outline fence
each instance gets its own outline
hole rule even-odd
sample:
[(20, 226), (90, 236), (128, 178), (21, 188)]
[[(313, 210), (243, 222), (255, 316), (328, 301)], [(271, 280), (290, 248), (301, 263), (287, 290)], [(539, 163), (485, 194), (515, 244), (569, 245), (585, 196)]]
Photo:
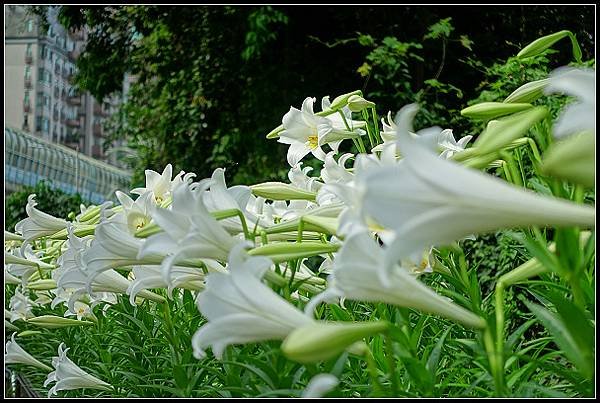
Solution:
[(59, 188), (69, 194), (79, 193), (84, 199), (96, 204), (113, 199), (115, 190), (121, 190), (127, 193), (130, 185), (131, 173), (91, 158), (64, 146), (53, 143), (12, 128), (5, 128), (5, 188), (15, 190), (23, 186), (35, 186), (40, 180), (45, 179), (52, 180), (52, 187)]

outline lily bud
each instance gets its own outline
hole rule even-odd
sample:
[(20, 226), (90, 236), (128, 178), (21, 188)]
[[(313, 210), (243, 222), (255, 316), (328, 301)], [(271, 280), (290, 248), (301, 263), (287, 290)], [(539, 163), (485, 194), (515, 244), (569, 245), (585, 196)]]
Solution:
[(548, 78), (527, 83), (518, 88), (509, 95), (503, 102), (506, 103), (530, 103), (536, 100), (543, 95), (543, 92), (549, 82)]
[(265, 245), (249, 250), (248, 254), (252, 256), (265, 256), (270, 258), (273, 262), (278, 263), (284, 262), (289, 260), (300, 259), (327, 253), (331, 253), (335, 252), (340, 248), (339, 244), (306, 241), (298, 243), (288, 243), (288, 242), (269, 244)]
[(279, 125), (279, 126), (269, 132), (266, 136), (267, 139), (271, 139), (279, 137), (279, 133), (283, 131), (284, 129), (283, 125)]
[(478, 103), (480, 104), (472, 105), (460, 111), (461, 115), (469, 118), (483, 120), (489, 120), (494, 118), (511, 114), (532, 108), (533, 106), (528, 103), (510, 103), (490, 102)]
[(571, 136), (564, 140), (553, 144), (546, 152), (542, 165), (542, 171), (547, 174), (552, 176), (593, 188), (595, 183), (595, 135), (591, 132), (586, 132), (579, 135)]
[(54, 328), (58, 328), (74, 326), (92, 326), (95, 324), (93, 322), (66, 318), (50, 315), (44, 315), (36, 317), (28, 319), (27, 318), (27, 322), (40, 327), (53, 329)]
[(361, 112), (362, 110), (375, 107), (375, 106), (374, 102), (368, 101), (361, 96), (357, 95), (352, 95), (347, 99), (348, 107), (352, 112)]
[(342, 108), (347, 105), (350, 97), (354, 95), (360, 95), (363, 93), (359, 90), (357, 90), (350, 93), (344, 94), (337, 97), (333, 100), (330, 106), (331, 110), (338, 110)]
[(24, 239), (22, 236), (15, 234), (5, 230), (4, 233), (4, 240), (7, 241), (23, 241)]
[(520, 51), (517, 55), (518, 58), (523, 59), (538, 55), (550, 47), (563, 38), (570, 37), (572, 43), (573, 55), (577, 61), (581, 61), (582, 54), (579, 45), (572, 32), (567, 30), (563, 30), (537, 39), (536, 39)]
[(32, 282), (28, 283), (27, 288), (31, 289), (32, 290), (49, 290), (56, 289), (57, 287), (56, 281), (52, 279), (41, 279), (43, 280), (39, 280)]
[(292, 360), (302, 363), (309, 363), (326, 360), (336, 356), (358, 341), (364, 338), (384, 331), (388, 329), (389, 323), (385, 321), (377, 322), (365, 322), (353, 323), (339, 322), (329, 323), (319, 322), (303, 326), (290, 333), (281, 345), (281, 349), (285, 356)]
[(267, 182), (251, 186), (250, 187), (252, 193), (256, 196), (264, 197), (265, 199), (276, 200), (303, 200), (316, 201), (316, 193), (300, 189), (288, 184), (280, 182)]
[(529, 109), (495, 121), (491, 121), (472, 147), (477, 147), (477, 153), (481, 155), (486, 153), (498, 151), (509, 144), (516, 139), (523, 136), (528, 129), (548, 115), (548, 110), (544, 107), (534, 107)]

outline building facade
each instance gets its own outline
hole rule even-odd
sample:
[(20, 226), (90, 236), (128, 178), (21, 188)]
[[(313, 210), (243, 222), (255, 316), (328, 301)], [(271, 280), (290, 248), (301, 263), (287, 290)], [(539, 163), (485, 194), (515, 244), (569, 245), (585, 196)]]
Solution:
[(39, 18), (26, 13), (25, 6), (5, 6), (5, 127), (13, 127), (40, 137), (48, 141), (65, 145), (88, 156), (105, 161), (114, 165), (120, 165), (115, 154), (110, 152), (104, 153), (102, 145), (106, 137), (103, 127), (103, 122), (117, 110), (120, 99), (114, 98), (104, 102), (98, 102), (90, 93), (78, 91), (72, 84), (72, 78), (76, 71), (75, 62), (85, 44), (87, 37), (85, 29), (75, 32), (67, 32), (56, 20), (51, 8), (48, 15), (49, 29), (43, 33)]

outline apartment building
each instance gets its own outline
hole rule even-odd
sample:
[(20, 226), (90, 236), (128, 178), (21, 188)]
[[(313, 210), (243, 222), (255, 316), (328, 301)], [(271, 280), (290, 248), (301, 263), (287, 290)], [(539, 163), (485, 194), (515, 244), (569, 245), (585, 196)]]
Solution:
[(12, 5), (5, 8), (5, 126), (23, 130), (49, 141), (65, 145), (84, 154), (119, 166), (115, 153), (103, 153), (102, 145), (106, 136), (103, 127), (103, 122), (115, 112), (121, 99), (116, 98), (100, 103), (88, 92), (79, 92), (72, 84), (72, 79), (76, 69), (75, 62), (85, 44), (87, 37), (85, 29), (77, 32), (67, 32), (57, 21), (51, 8), (48, 14), (49, 29), (43, 32), (38, 18), (27, 13), (25, 7)]

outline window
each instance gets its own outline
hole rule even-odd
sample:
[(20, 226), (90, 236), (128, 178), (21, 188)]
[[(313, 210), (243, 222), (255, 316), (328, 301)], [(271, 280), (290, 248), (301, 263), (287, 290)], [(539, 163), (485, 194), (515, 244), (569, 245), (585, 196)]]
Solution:
[(31, 57), (32, 55), (32, 44), (27, 44), (26, 51), (26, 56)]
[(27, 32), (32, 32), (33, 30), (33, 20), (31, 19), (30, 18), (27, 22)]
[(44, 117), (42, 119), (42, 132), (45, 133), (49, 133), (49, 125), (50, 123), (48, 119)]
[(38, 69), (38, 81), (46, 84), (50, 84), (51, 82), (50, 72), (41, 67), (39, 68)]
[(26, 80), (30, 80), (31, 78), (31, 70), (30, 66), (26, 66), (25, 69), (25, 78)]
[(28, 117), (29, 115), (28, 114), (24, 114), (24, 121), (23, 125), (24, 127), (28, 127), (29, 126)]
[(41, 131), (42, 125), (42, 117), (40, 116), (36, 116), (36, 131)]
[(29, 91), (26, 91), (24, 94), (24, 104), (29, 104), (30, 102), (30, 96)]

